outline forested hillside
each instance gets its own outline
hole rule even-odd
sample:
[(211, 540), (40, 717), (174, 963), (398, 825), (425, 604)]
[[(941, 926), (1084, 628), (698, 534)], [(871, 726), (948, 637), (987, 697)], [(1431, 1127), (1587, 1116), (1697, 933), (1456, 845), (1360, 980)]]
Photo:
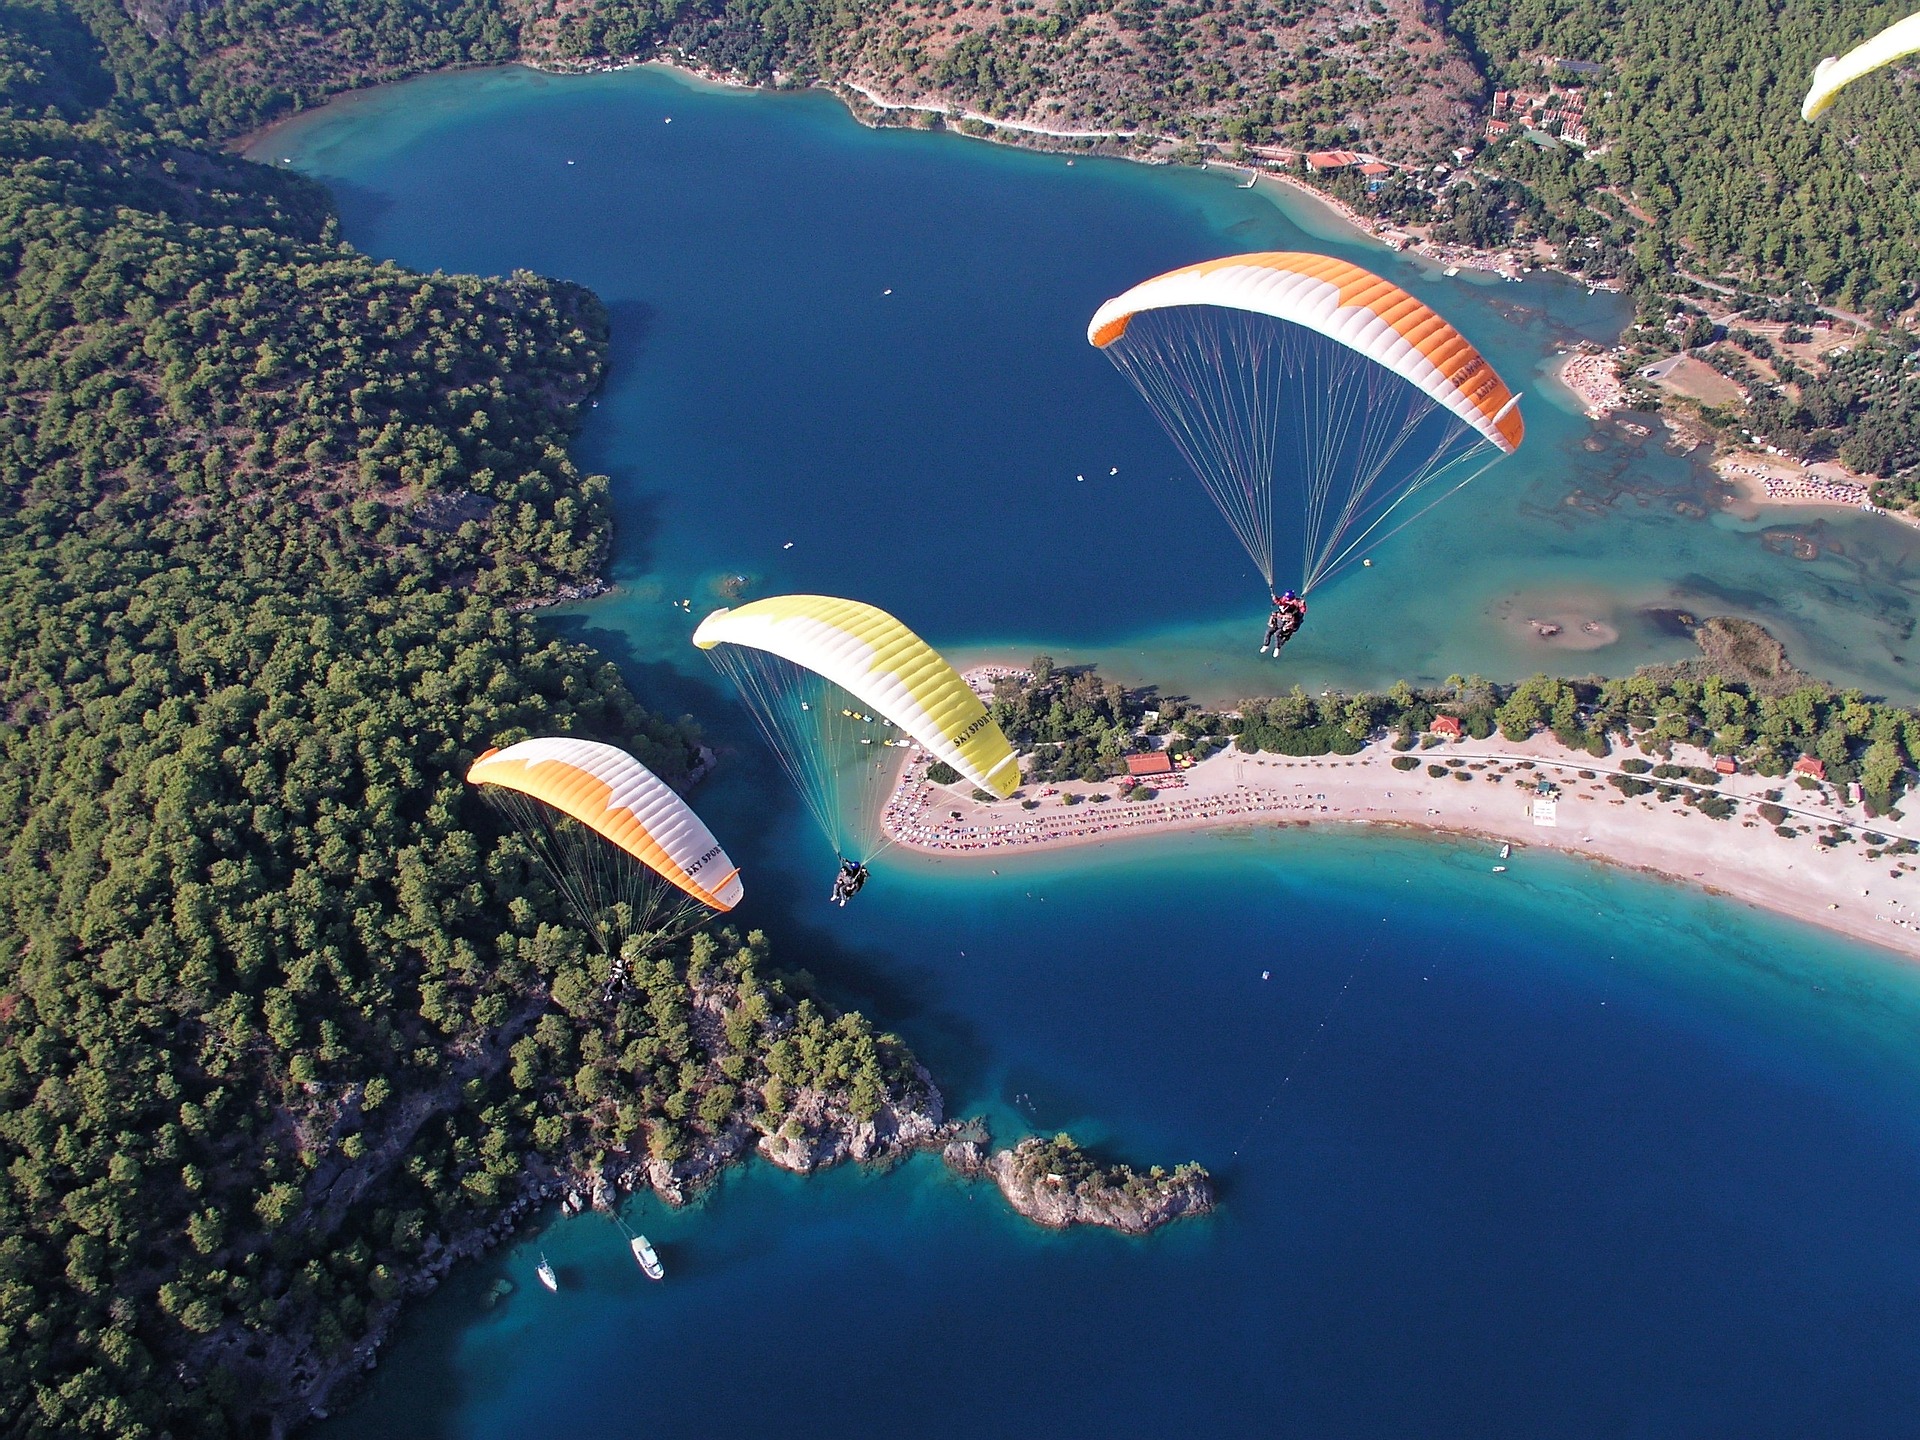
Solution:
[(1480, 162), (1521, 188), (1441, 198), (1461, 242), (1500, 243), (1522, 215), (1529, 233), (1623, 247), (1613, 268), (1659, 290), (1676, 266), (1753, 280), (1858, 311), (1904, 308), (1920, 285), (1920, 93), (1911, 66), (1854, 88), (1816, 125), (1800, 121), (1797, 103), (1818, 58), (1851, 45), (1901, 14), (1900, 0), (1859, 8), (1833, 0), (1721, 0), (1679, 9), (1650, 0), (1452, 0), (1442, 14), (1404, 0), (1193, 0), (636, 0), (327, 0), (280, 0), (204, 5), (152, 0), (74, 0), (74, 13), (46, 1), (15, 9), (18, 43), (54, 54), (47, 76), (14, 89), (32, 103), (92, 104), (117, 91), (117, 109), (190, 136), (228, 137), (347, 87), (450, 66), (522, 59), (575, 65), (674, 55), (759, 83), (857, 83), (888, 99), (940, 103), (1056, 129), (1166, 137), (1194, 144), (1360, 144), (1399, 160), (1435, 160), (1478, 130), (1494, 87), (1544, 85), (1543, 58), (1572, 58), (1599, 70), (1553, 73), (1587, 89), (1590, 148), (1542, 149), (1516, 129)]
[[(1609, 190), (1654, 221), (1658, 249), (1647, 252), (1647, 276), (1658, 285), (1662, 267), (1675, 264), (1769, 282), (1802, 297), (1869, 311), (1906, 308), (1920, 286), (1920, 79), (1911, 68), (1881, 74), (1844, 92), (1832, 111), (1813, 124), (1800, 120), (1799, 102), (1819, 58), (1846, 50), (1912, 9), (1904, 0), (1864, 5), (1834, 0), (1712, 0), (1677, 6), (1658, 0), (1454, 0), (1448, 23), (1472, 46), (1493, 84), (1541, 87), (1540, 57), (1572, 58), (1604, 67), (1586, 78), (1592, 151), (1565, 167), (1561, 204)], [(1533, 143), (1517, 135), (1501, 148), (1534, 166)]]
[(110, 10), (9, 9), (0, 122), (0, 1160), (0, 1434), (218, 1437), (297, 1418), (442, 1244), (489, 1222), (530, 1180), (626, 1149), (670, 1160), (745, 1117), (778, 1128), (786, 1095), (833, 1087), (862, 1115), (912, 1075), (896, 1045), (785, 993), (755, 942), (727, 933), (647, 960), (609, 1004), (606, 961), (565, 923), (526, 853), (460, 779), (478, 749), (534, 731), (570, 730), (618, 742), (671, 780), (688, 775), (698, 732), (643, 711), (610, 665), (542, 636), (514, 605), (593, 578), (608, 539), (603, 480), (578, 474), (565, 454), (576, 408), (600, 381), (607, 323), (593, 295), (525, 274), (502, 281), (410, 274), (339, 243), (326, 196), (306, 183), (184, 140), (264, 101), (271, 85), (191, 91), (192, 70)]

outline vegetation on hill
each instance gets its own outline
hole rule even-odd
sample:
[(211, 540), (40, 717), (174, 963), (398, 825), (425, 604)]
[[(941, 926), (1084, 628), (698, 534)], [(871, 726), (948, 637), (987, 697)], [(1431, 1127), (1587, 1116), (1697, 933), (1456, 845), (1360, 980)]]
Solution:
[(578, 474), (565, 454), (576, 407), (600, 381), (607, 327), (599, 301), (577, 288), (522, 274), (498, 281), (412, 274), (341, 245), (323, 192), (181, 138), (224, 121), (167, 80), (169, 61), (111, 9), (9, 11), (0, 189), (0, 898), (0, 1430), (17, 1435), (219, 1436), (301, 1416), (438, 1253), (549, 1177), (631, 1148), (669, 1162), (733, 1125), (778, 1128), (792, 1094), (828, 1088), (862, 1116), (910, 1081), (911, 1059), (865, 1023), (791, 994), (767, 971), (764, 941), (726, 932), (634, 961), (626, 988), (604, 1002), (610, 964), (571, 927), (527, 852), (460, 779), (478, 749), (537, 731), (574, 731), (618, 742), (670, 780), (689, 774), (698, 730), (648, 713), (591, 651), (543, 638), (519, 607), (594, 578), (608, 541), (603, 479)]
[(859, 82), (892, 99), (927, 99), (1059, 129), (1131, 132), (1192, 142), (1333, 146), (1363, 143), (1388, 154), (1413, 159), (1442, 154), (1466, 135), (1476, 76), (1423, 7), (1400, 0), (1337, 7), (1286, 0), (1199, 0), (1185, 5), (1142, 0), (897, 0), (862, 10), (847, 34), (822, 46), (822, 73)]
[[(1746, 404), (1705, 416), (1734, 439), (1741, 430), (1804, 460), (1834, 459), (1887, 482), (1874, 488), (1880, 503), (1907, 506), (1920, 500), (1920, 350), (1910, 332), (1920, 284), (1920, 93), (1912, 67), (1894, 69), (1853, 87), (1815, 124), (1800, 120), (1798, 104), (1819, 58), (1845, 50), (1901, 16), (1908, 5), (1716, 1), (1680, 8), (1653, 0), (1453, 0), (1447, 24), (1470, 47), (1491, 84), (1540, 93), (1551, 84), (1584, 99), (1584, 149), (1518, 124), (1476, 158), (1475, 177), (1440, 198), (1381, 196), (1390, 212), (1441, 221), (1438, 235), (1482, 246), (1543, 242), (1566, 269), (1625, 280), (1642, 302), (1626, 368), (1683, 347), (1695, 349), (1747, 390)], [(1857, 315), (1878, 328), (1846, 345), (1811, 345), (1810, 326), (1835, 313)], [(1571, 57), (1587, 68), (1577, 74), (1556, 63)]]
[[(1447, 20), (1480, 57), (1491, 84), (1541, 87), (1543, 57), (1573, 58), (1603, 67), (1585, 78), (1592, 149), (1585, 158), (1564, 151), (1562, 205), (1593, 203), (1615, 212), (1623, 199), (1648, 218), (1641, 267), (1652, 279), (1677, 262), (1767, 282), (1856, 310), (1903, 309), (1915, 299), (1920, 270), (1920, 96), (1912, 78), (1890, 73), (1853, 89), (1817, 124), (1800, 120), (1799, 103), (1819, 58), (1847, 49), (1905, 13), (1899, 2), (1858, 7), (1833, 0), (1715, 0), (1682, 8), (1649, 0), (1453, 0)], [(1490, 160), (1494, 168), (1539, 148), (1518, 135)]]
[(1049, 1138), (1034, 1136), (992, 1156), (984, 1166), (1017, 1210), (1039, 1223), (1058, 1228), (1079, 1224), (1100, 1225), (1142, 1235), (1174, 1219), (1211, 1213), (1216, 1201), (1210, 1173), (1196, 1163), (1181, 1164), (1170, 1171), (1158, 1165), (1143, 1173), (1124, 1163), (1097, 1160), (1065, 1133)]
[[(566, 458), (574, 409), (600, 379), (606, 320), (587, 293), (525, 274), (494, 281), (412, 274), (341, 245), (323, 193), (206, 146), (352, 84), (528, 53), (594, 61), (672, 49), (756, 77), (922, 77), (978, 108), (1060, 122), (1148, 123), (1195, 138), (1307, 140), (1392, 133), (1413, 150), (1449, 136), (1462, 73), (1415, 10), (1375, 0), (1328, 32), (1329, 12), (1309, 5), (833, 9), (808, 5), (356, 3), (19, 0), (0, 24), (0, 854), (0, 1430), (20, 1435), (222, 1435), (293, 1413), (378, 1325), (445, 1238), (500, 1214), (540, 1175), (636, 1148), (666, 1162), (732, 1129), (778, 1130), (796, 1092), (834, 1088), (859, 1115), (909, 1083), (910, 1057), (856, 1016), (836, 1016), (773, 979), (761, 938), (724, 932), (634, 963), (627, 987), (603, 1004), (611, 967), (568, 925), (525, 854), (458, 779), (472, 752), (540, 729), (613, 739), (671, 779), (688, 773), (699, 732), (646, 711), (590, 652), (543, 638), (514, 607), (591, 581), (607, 544), (604, 486)], [(1248, 702), (1237, 719), (1163, 702), (1172, 743), (1338, 746), (1356, 724), (1409, 727), (1422, 707), (1454, 706), (1470, 723), (1731, 746), (1763, 766), (1808, 749), (1891, 804), (1917, 755), (1912, 714), (1808, 685), (1783, 694), (1681, 676)], [(1116, 767), (1146, 706), (1084, 677), (1063, 676), (1044, 706), (996, 696), (996, 709), (1061, 775)], [(1820, 270), (1811, 207), (1766, 264), (1798, 265), (1835, 294), (1874, 304), (1898, 281), (1868, 249), (1902, 233), (1870, 194), (1862, 229)], [(1686, 238), (1707, 222), (1678, 176), (1652, 222)], [(1704, 254), (1763, 254), (1751, 236), (1701, 230)], [(1596, 193), (1591, 209), (1614, 226), (1630, 213)]]

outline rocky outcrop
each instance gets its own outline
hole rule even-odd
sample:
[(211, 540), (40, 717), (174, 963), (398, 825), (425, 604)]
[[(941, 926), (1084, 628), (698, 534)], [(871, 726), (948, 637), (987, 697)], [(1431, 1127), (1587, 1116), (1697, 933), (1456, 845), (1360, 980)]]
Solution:
[(1210, 1213), (1216, 1202), (1210, 1175), (1198, 1164), (1184, 1164), (1168, 1172), (1157, 1166), (1144, 1175), (1123, 1164), (1099, 1165), (1065, 1135), (1049, 1140), (1031, 1136), (1010, 1149), (992, 1153), (983, 1166), (1016, 1211), (1031, 1220), (1056, 1229), (1083, 1223), (1104, 1226), (1140, 1236), (1176, 1219)]
[(775, 1165), (804, 1175), (849, 1160), (868, 1164), (888, 1161), (943, 1142), (943, 1099), (925, 1069), (916, 1067), (917, 1083), (888, 1098), (870, 1119), (854, 1115), (844, 1095), (808, 1090), (795, 1094), (780, 1128), (759, 1138), (758, 1152)]
[(584, 582), (561, 584), (550, 592), (539, 596), (517, 599), (508, 603), (504, 608), (513, 613), (524, 613), (544, 608), (596, 598), (610, 593), (612, 587), (602, 580), (595, 579)]

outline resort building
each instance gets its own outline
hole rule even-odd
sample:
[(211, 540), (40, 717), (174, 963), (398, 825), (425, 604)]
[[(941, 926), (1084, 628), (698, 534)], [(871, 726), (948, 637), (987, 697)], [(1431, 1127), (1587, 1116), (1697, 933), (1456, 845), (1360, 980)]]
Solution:
[(1174, 771), (1173, 759), (1164, 751), (1154, 751), (1143, 754), (1130, 755), (1126, 759), (1128, 774), (1133, 777), (1142, 777), (1171, 775)]
[(1828, 778), (1824, 761), (1815, 757), (1802, 755), (1791, 768), (1794, 775), (1804, 775), (1823, 782)]
[(1448, 715), (1437, 715), (1429, 728), (1428, 733), (1438, 737), (1458, 739), (1462, 737), (1464, 733), (1460, 718)]

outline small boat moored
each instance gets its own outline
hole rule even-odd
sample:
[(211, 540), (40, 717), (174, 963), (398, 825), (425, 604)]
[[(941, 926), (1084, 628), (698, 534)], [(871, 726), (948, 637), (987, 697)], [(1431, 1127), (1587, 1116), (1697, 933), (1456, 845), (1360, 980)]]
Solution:
[(543, 1252), (536, 1272), (539, 1282), (549, 1291), (557, 1293), (558, 1287), (557, 1273)]
[(659, 1281), (664, 1279), (664, 1269), (655, 1251), (644, 1234), (634, 1234), (630, 1241), (630, 1247), (636, 1261), (644, 1273), (652, 1280)]

